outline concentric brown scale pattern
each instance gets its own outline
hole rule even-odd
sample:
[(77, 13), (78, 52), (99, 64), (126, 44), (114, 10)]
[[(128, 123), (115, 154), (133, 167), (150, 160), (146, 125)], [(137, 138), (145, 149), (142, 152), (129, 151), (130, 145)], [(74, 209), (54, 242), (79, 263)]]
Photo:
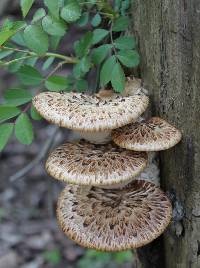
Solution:
[(55, 149), (50, 155), (47, 160), (46, 167), (47, 172), (56, 179), (74, 184), (85, 185), (108, 185), (128, 182), (133, 177), (141, 173), (147, 164), (147, 154), (123, 149), (111, 143), (102, 145), (92, 144), (85, 141), (81, 141), (76, 143), (66, 143)]
[(130, 124), (124, 127), (117, 129), (112, 132), (112, 137), (114, 142), (121, 147), (132, 150), (137, 151), (159, 151), (171, 148), (178, 143), (181, 139), (181, 132), (176, 128), (164, 120), (158, 117), (153, 117), (146, 121), (140, 123), (136, 123)]
[(33, 104), (40, 115), (49, 121), (60, 126), (80, 131), (97, 131), (110, 130), (127, 124), (135, 120), (144, 112), (148, 105), (148, 97), (141, 94), (137, 94), (128, 97), (124, 97), (116, 94), (106, 97), (101, 97), (97, 95), (89, 95), (78, 93), (67, 93), (63, 94), (55, 92), (43, 92), (33, 98)]
[(123, 188), (119, 189), (103, 189), (96, 187), (85, 187), (68, 185), (61, 194), (58, 202), (57, 213), (58, 221), (64, 233), (70, 238), (79, 244), (86, 247), (107, 251), (119, 251), (143, 246), (161, 235), (169, 223), (172, 215), (172, 210), (170, 202), (166, 195), (157, 187), (152, 183), (141, 180), (135, 180)]

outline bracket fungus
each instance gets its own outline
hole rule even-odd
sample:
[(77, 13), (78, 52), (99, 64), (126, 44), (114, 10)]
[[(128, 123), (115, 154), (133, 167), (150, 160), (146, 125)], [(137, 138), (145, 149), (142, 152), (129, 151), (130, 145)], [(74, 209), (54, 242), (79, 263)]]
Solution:
[[(99, 143), (106, 140), (110, 135), (111, 130), (125, 125), (136, 120), (147, 108), (149, 100), (145, 94), (138, 93), (131, 96), (125, 97), (118, 94), (115, 94), (107, 96), (100, 94), (89, 95), (80, 93), (68, 93), (44, 92), (33, 98), (33, 104), (40, 115), (48, 121), (57, 125), (77, 131), (90, 141)], [(96, 133), (99, 141), (96, 141), (95, 133)]]
[(150, 242), (159, 236), (167, 226), (171, 220), (172, 210), (171, 204), (167, 196), (157, 187), (152, 183), (141, 180), (135, 180), (121, 189), (102, 189), (98, 187), (82, 187), (75, 185), (67, 185), (59, 197), (57, 212), (58, 221), (64, 233), (69, 237), (82, 246), (107, 251), (117, 251), (140, 247)]
[[(147, 152), (167, 149), (178, 143), (181, 138), (181, 132), (161, 118), (155, 117), (143, 122), (139, 118), (147, 108), (149, 100), (139, 80), (127, 79), (125, 91), (123, 96), (110, 91), (102, 90), (98, 94), (90, 95), (79, 93), (65, 93), (47, 92), (41, 93), (33, 99), (33, 104), (40, 115), (51, 123), (80, 132), (86, 141), (81, 140), (75, 143), (68, 142), (60, 146), (50, 153), (46, 163), (47, 172), (56, 179), (69, 183), (61, 194), (58, 202), (57, 217), (61, 227), (68, 237), (83, 246), (108, 251), (116, 251), (140, 247), (150, 242), (162, 234), (169, 223), (172, 215), (172, 210), (170, 201), (163, 191), (153, 183), (142, 180), (142, 172), (147, 164)], [(112, 141), (108, 141), (112, 130)]]
[(126, 183), (132, 178), (141, 173), (147, 164), (147, 154), (144, 152), (136, 152), (123, 149), (111, 143), (97, 145), (84, 141), (73, 143), (66, 143), (55, 149), (48, 158), (46, 164), (46, 169), (49, 174), (55, 178), (69, 183), (83, 185), (91, 185), (95, 186), (110, 185), (114, 186), (115, 184)]
[(181, 139), (181, 132), (176, 128), (164, 120), (158, 117), (153, 117), (148, 120), (138, 123), (140, 122), (133, 123), (113, 131), (112, 136), (114, 142), (119, 146), (130, 150), (139, 151), (159, 151), (168, 149), (176, 145)]

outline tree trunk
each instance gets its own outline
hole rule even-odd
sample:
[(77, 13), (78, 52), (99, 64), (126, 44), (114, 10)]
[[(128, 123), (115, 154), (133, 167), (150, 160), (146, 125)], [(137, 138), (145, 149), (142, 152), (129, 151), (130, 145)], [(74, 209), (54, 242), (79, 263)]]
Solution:
[[(141, 74), (145, 87), (149, 89), (151, 101), (151, 108), (153, 115), (159, 115), (178, 127), (182, 131), (183, 137), (182, 142), (174, 148), (160, 153), (161, 183), (162, 187), (171, 194), (173, 198), (173, 202), (177, 209), (174, 216), (174, 224), (171, 224), (164, 236), (165, 257), (163, 261), (163, 267), (170, 268), (195, 268), (200, 267), (200, 0), (134, 0), (133, 9), (133, 18), (134, 22), (133, 31), (138, 40), (138, 45), (141, 57)], [(181, 219), (182, 211), (181, 205), (184, 212), (183, 219)]]

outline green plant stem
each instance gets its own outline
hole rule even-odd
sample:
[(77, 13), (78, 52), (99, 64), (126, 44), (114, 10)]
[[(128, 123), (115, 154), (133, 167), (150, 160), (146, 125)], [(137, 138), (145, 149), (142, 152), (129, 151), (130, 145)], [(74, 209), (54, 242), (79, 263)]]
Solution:
[(0, 65), (3, 66), (8, 66), (9, 65), (17, 62), (23, 60), (35, 57), (36, 56), (34, 56), (28, 55), (30, 56), (26, 56), (16, 59), (6, 62), (2, 62)]
[[(65, 62), (66, 63), (73, 64), (78, 62), (78, 59), (74, 57), (71, 57), (56, 53), (48, 52), (43, 55), (38, 55), (34, 52), (28, 51), (30, 50), (25, 50), (21, 49), (8, 47), (4, 46), (1, 46), (0, 48), (2, 49), (14, 51), (18, 52), (22, 52), (28, 54), (29, 56), (36, 57), (53, 57), (64, 60)], [(17, 60), (23, 59), (21, 58)]]
[(109, 33), (110, 31), (110, 37), (111, 43), (113, 47), (114, 52), (115, 56), (117, 53), (114, 43), (112, 32), (113, 24), (113, 22), (111, 22), (111, 25)]

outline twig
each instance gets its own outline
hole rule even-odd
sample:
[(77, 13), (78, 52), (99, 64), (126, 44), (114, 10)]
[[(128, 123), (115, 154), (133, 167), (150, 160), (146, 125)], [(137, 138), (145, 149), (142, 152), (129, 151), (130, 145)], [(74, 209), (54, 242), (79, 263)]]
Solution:
[(59, 62), (55, 67), (47, 76), (45, 79), (46, 80), (51, 76), (60, 68), (67, 62), (65, 61), (61, 61), (63, 62)]
[(113, 28), (113, 22), (111, 23), (110, 32), (109, 30), (110, 34), (110, 39), (113, 46), (114, 53), (116, 56), (117, 53), (114, 43), (112, 30)]
[(78, 58), (66, 56), (61, 54), (56, 53), (48, 52), (42, 55), (38, 55), (37, 53), (27, 50), (25, 50), (17, 48), (8, 47), (4, 46), (0, 46), (0, 50), (1, 49), (9, 50), (17, 52), (22, 52), (29, 55), (29, 56), (36, 57), (53, 57), (61, 59), (65, 61), (65, 63), (74, 64), (72, 63), (76, 63), (80, 60), (76, 59)]
[(24, 167), (20, 170), (11, 176), (9, 179), (12, 182), (17, 180), (18, 179), (22, 177), (28, 173), (44, 158), (48, 152), (53, 142), (57, 132), (59, 128), (56, 125), (51, 134), (51, 135), (47, 141), (46, 141), (38, 155), (26, 166)]
[(9, 65), (17, 62), (20, 61), (31, 58), (36, 57), (32, 55), (28, 55), (30, 56), (24, 56), (20, 58), (5, 62), (2, 61), (0, 64), (2, 66), (8, 66)]

